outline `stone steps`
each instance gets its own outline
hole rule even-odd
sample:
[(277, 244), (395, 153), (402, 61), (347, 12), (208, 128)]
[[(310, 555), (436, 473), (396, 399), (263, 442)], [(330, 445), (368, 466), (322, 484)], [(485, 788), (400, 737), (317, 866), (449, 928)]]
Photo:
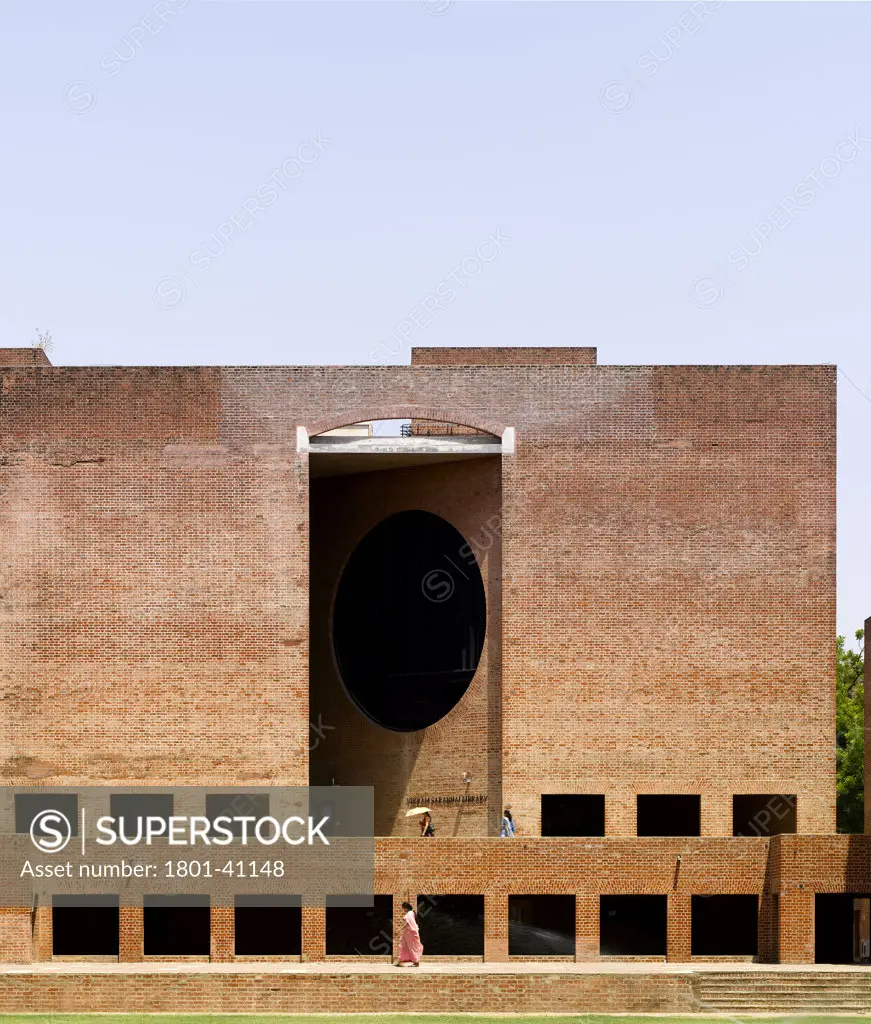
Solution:
[(790, 972), (754, 973), (732, 972), (728, 974), (700, 973), (696, 979), (696, 992), (700, 1010), (706, 1012), (736, 1013), (793, 1011), (803, 1013), (815, 1012), (866, 1013), (871, 1012), (871, 970), (867, 973), (851, 972), (812, 973)]

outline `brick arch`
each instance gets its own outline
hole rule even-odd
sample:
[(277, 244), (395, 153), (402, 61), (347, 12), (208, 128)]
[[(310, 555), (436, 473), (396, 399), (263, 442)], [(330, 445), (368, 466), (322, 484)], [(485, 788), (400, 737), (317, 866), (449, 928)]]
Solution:
[(452, 423), (484, 431), (501, 438), (506, 425), (498, 421), (465, 412), (450, 411), (444, 408), (416, 405), (391, 405), (389, 406), (365, 406), (342, 415), (336, 414), (303, 424), (311, 437), (328, 430), (358, 422), (379, 420), (412, 419), (430, 420), (439, 422)]

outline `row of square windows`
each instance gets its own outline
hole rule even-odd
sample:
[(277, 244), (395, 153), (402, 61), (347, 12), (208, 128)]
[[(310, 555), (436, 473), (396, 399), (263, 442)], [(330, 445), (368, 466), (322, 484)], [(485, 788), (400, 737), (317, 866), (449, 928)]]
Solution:
[[(599, 954), (607, 956), (666, 956), (668, 903), (666, 895), (603, 895), (599, 897)], [(752, 894), (691, 896), (691, 954), (695, 956), (758, 956), (759, 897)], [(509, 895), (508, 954), (516, 956), (575, 956), (576, 900), (574, 895)], [(480, 895), (419, 895), (416, 909), (426, 956), (484, 956), (484, 897)], [(143, 914), (145, 956), (209, 956), (211, 917), (208, 897), (161, 897), (156, 906), (146, 897)], [(302, 945), (302, 917), (298, 898), (288, 897), (264, 906), (262, 897), (237, 897), (234, 915), (234, 951), (237, 956), (300, 956)], [(117, 897), (99, 897), (100, 906), (82, 904), (82, 897), (53, 897), (53, 953), (57, 956), (119, 955), (119, 909)], [(360, 906), (326, 906), (326, 955), (389, 956), (393, 954), (393, 896), (362, 897)], [(868, 954), (857, 941), (856, 921), (867, 918), (871, 902), (867, 894), (815, 894), (815, 960), (824, 963), (851, 963)]]
[[(541, 799), (541, 835), (550, 837), (605, 836), (605, 796), (600, 794), (542, 794)], [(693, 794), (637, 795), (636, 830), (639, 837), (676, 837), (701, 835), (701, 796)], [(797, 796), (788, 794), (740, 794), (732, 797), (732, 834), (736, 836), (767, 836), (783, 833), (795, 833), (797, 821)]]

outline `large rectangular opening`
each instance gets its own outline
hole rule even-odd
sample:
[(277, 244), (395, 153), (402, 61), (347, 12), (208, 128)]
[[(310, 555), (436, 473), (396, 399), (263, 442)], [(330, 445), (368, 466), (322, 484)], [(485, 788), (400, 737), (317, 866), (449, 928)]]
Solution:
[(592, 837), (605, 835), (605, 796), (598, 794), (541, 794), (541, 836), (560, 837), (584, 836)]
[(427, 955), (468, 956), (484, 956), (484, 895), (418, 895), (417, 914), (421, 938)]
[(346, 905), (353, 897), (326, 897), (326, 955), (357, 956), (393, 956), (393, 897), (389, 895), (359, 896), (358, 906), (338, 905), (339, 901)]
[(524, 956), (575, 956), (575, 895), (514, 895), (509, 897), (509, 955)]
[(145, 895), (143, 902), (144, 955), (164, 957), (208, 957), (210, 953), (210, 900), (209, 895)]
[(667, 956), (667, 897), (663, 895), (612, 895), (600, 897), (600, 951), (601, 955), (626, 956)]
[(52, 952), (54, 956), (82, 957), (86, 956), (117, 957), (119, 953), (119, 897), (114, 895), (54, 895), (52, 899)]
[[(436, 837), (495, 835), (501, 818), (501, 444), (461, 437), (362, 437), (360, 449), (336, 453), (347, 446), (348, 438), (340, 435), (311, 444), (310, 467), (309, 779), (312, 786), (353, 785), (374, 786), (375, 835), (417, 835), (419, 820), (405, 815), (413, 806), (431, 806)], [(439, 740), (437, 757), (430, 727), (451, 715), (451, 728)]]
[(735, 794), (733, 798), (733, 835), (763, 837), (786, 833), (795, 833), (797, 829), (797, 796), (788, 794)]
[(699, 795), (637, 795), (637, 835), (646, 837), (699, 836), (701, 820), (701, 799)]
[(750, 894), (730, 895), (693, 895), (691, 899), (691, 954), (695, 956), (756, 956), (758, 952), (758, 896)]
[(297, 896), (276, 896), (240, 895), (235, 898), (234, 916), (235, 956), (300, 956), (302, 949), (301, 899)]
[(815, 963), (840, 964), (871, 963), (871, 896), (865, 894), (817, 893), (815, 897)]

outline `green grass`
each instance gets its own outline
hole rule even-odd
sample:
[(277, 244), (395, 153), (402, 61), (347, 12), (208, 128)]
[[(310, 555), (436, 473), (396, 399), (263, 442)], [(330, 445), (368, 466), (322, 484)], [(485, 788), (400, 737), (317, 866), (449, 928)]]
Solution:
[(110, 1024), (116, 1020), (119, 1024), (402, 1024), (423, 1020), (428, 1024), (508, 1024), (552, 1024), (556, 1016), (561, 1024), (707, 1024), (723, 1024), (727, 1021), (778, 1024), (797, 1021), (801, 1024), (853, 1024), (871, 1017), (816, 1015), (755, 1016), (743, 1014), (735, 1016), (669, 1016), (651, 1015), (492, 1015), (460, 1014), (454, 1015), (397, 1013), (386, 1015), (361, 1014), (357, 1015), (276, 1015), (126, 1014), (54, 1014), (0, 1015), (0, 1024)]

